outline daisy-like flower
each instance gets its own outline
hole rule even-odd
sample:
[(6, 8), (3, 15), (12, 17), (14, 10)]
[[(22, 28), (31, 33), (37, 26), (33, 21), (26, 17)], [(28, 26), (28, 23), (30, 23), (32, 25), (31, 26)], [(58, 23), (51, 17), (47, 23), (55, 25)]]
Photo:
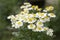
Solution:
[(32, 8), (35, 8), (35, 5), (32, 5)]
[(44, 16), (45, 21), (50, 21), (50, 17), (46, 16), (45, 18)]
[(23, 26), (23, 22), (21, 21), (16, 21), (15, 26), (15, 28), (21, 28), (19, 27)]
[(29, 12), (29, 10), (30, 9), (26, 8), (22, 10), (25, 10), (23, 12), (26, 14), (30, 13)]
[(46, 22), (45, 18), (40, 18), (39, 20), (44, 23), (45, 22)]
[(43, 27), (44, 31), (46, 31), (50, 28), (47, 27)]
[(27, 22), (30, 23), (34, 23), (36, 20), (36, 18), (35, 18), (31, 17), (33, 18), (28, 18)]
[(11, 15), (9, 16), (8, 17), (9, 20), (10, 18), (11, 24), (15, 23), (17, 19), (16, 18), (14, 15)]
[(38, 8), (38, 6), (35, 6), (34, 10), (37, 10)]
[(20, 8), (22, 9), (26, 8), (23, 4)]
[(15, 18), (15, 16), (13, 15), (11, 15), (6, 18), (8, 19)]
[(53, 30), (52, 29), (48, 29), (46, 34), (50, 36), (53, 36)]
[(28, 14), (29, 19), (30, 18), (34, 17), (34, 14)]
[(54, 10), (54, 7), (53, 6), (51, 6), (44, 8), (48, 11), (50, 11)]
[(37, 21), (36, 24), (38, 26), (43, 26), (43, 23), (41, 21)]
[(43, 10), (43, 12), (47, 12), (47, 10)]
[(20, 7), (22, 9), (28, 8), (32, 6), (30, 3), (24, 3), (25, 4)]
[(49, 13), (48, 16), (52, 17), (56, 17), (57, 16), (53, 13)]
[(38, 8), (37, 11), (41, 11), (42, 9), (43, 8)]
[(43, 18), (40, 18), (40, 21), (44, 23), (45, 22), (50, 21), (50, 17), (47, 16)]
[(29, 30), (30, 29), (35, 29), (36, 26), (33, 24), (31, 24), (27, 26)]
[(28, 10), (32, 10), (34, 9), (30, 7), (29, 9), (28, 7)]
[(29, 11), (25, 9), (23, 10), (25, 11), (21, 11), (19, 14), (25, 15), (29, 13)]
[(24, 5), (29, 5), (31, 3), (25, 2)]
[(47, 13), (37, 13), (38, 17), (44, 18), (45, 17)]
[(32, 30), (35, 32), (41, 32), (45, 30), (41, 27), (39, 26), (38, 26), (34, 29)]
[(32, 15), (35, 16), (33, 17), (38, 18), (38, 14), (37, 13)]
[(33, 5), (29, 4), (25, 6), (28, 8), (32, 6)]
[(33, 5), (32, 7), (34, 10), (38, 10), (38, 6)]
[(23, 21), (23, 15), (21, 14), (17, 14), (16, 16), (15, 14), (16, 19), (20, 21)]
[(23, 20), (23, 22), (27, 22), (28, 18), (26, 17), (24, 17)]

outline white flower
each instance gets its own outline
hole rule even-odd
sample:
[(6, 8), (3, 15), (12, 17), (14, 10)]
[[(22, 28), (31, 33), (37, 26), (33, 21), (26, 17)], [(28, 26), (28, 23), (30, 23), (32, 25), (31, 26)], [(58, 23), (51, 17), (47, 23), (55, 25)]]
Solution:
[(26, 17), (24, 17), (23, 20), (23, 22), (27, 22), (28, 18)]
[(12, 27), (15, 27), (15, 24), (12, 24)]
[(6, 18), (8, 19), (15, 18), (15, 16), (13, 15), (11, 15)]
[(25, 2), (24, 5), (29, 5), (31, 3)]
[(50, 28), (47, 27), (43, 27), (44, 31), (46, 31)]
[(26, 8), (28, 8), (32, 6), (33, 5), (30, 4), (26, 5)]
[(56, 17), (57, 16), (53, 13), (49, 13), (48, 16), (52, 17)]
[(26, 7), (24, 6), (23, 4), (20, 8), (22, 9)]
[(14, 15), (10, 15), (9, 17), (8, 15), (8, 20), (9, 18), (11, 22), (14, 23), (15, 23), (17, 19), (16, 18)]
[(36, 26), (33, 24), (31, 24), (27, 26), (29, 30), (30, 29), (35, 29)]
[(35, 16), (33, 17), (38, 18), (38, 14), (37, 13), (32, 15)]
[(40, 21), (44, 23), (45, 22), (46, 22), (44, 18), (40, 18)]
[(45, 17), (47, 13), (37, 13), (38, 17), (44, 18)]
[(43, 8), (38, 8), (37, 11), (41, 11), (42, 9)]
[(34, 15), (32, 14), (28, 14), (29, 19), (30, 18), (34, 17)]
[(37, 25), (36, 29), (33, 29), (34, 32), (41, 32), (45, 30), (41, 27), (39, 26), (38, 26)]
[(41, 23), (42, 22), (45, 22), (50, 21), (50, 17), (47, 16), (43, 18), (40, 18)]
[(23, 26), (23, 22), (19, 21), (16, 21), (15, 26), (15, 28), (21, 28), (19, 27)]
[(47, 35), (52, 36), (53, 36), (53, 30), (52, 29), (48, 29), (47, 31)]
[(23, 21), (23, 15), (19, 14), (15, 16), (17, 20), (22, 21)]
[(33, 8), (28, 8), (28, 10), (33, 10)]
[(54, 10), (54, 7), (53, 6), (51, 6), (44, 8), (48, 11), (50, 11)]
[(43, 10), (43, 12), (47, 12), (47, 10)]
[(36, 6), (32, 9), (37, 10), (38, 8), (38, 6)]
[(43, 26), (43, 23), (41, 21), (37, 21), (36, 25), (39, 26)]
[(28, 18), (27, 22), (30, 23), (34, 23), (36, 20), (36, 18), (35, 18), (31, 17), (33, 18)]
[(8, 16), (7, 19), (11, 19), (11, 16)]

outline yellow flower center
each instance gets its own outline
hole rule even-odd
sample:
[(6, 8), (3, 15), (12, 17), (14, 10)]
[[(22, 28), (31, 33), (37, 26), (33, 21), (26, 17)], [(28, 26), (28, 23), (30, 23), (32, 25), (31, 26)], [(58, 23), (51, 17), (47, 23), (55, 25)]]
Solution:
[(50, 12), (51, 16), (55, 16), (53, 15), (55, 14), (51, 13)]
[(21, 22), (16, 22), (19, 24), (21, 24)]
[(41, 27), (37, 27), (38, 30), (42, 30), (42, 28)]

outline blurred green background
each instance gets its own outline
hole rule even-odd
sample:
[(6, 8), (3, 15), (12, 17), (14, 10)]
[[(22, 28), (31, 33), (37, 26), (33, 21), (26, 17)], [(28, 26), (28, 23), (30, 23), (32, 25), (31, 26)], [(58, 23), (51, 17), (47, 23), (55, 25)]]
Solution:
[[(39, 32), (33, 32), (31, 30), (28, 30), (28, 29), (27, 30), (23, 30), (21, 29), (21, 30), (14, 30), (9, 28), (10, 22), (9, 20), (7, 20), (7, 16), (11, 15), (11, 14), (17, 14), (19, 12), (19, 7), (20, 7), (20, 5), (22, 5), (23, 2), (25, 2), (26, 0), (0, 0), (0, 40), (60, 40), (60, 0), (58, 1), (58, 5), (56, 6), (56, 5), (53, 5), (55, 7), (55, 13), (57, 17), (54, 20), (51, 21), (49, 25), (50, 27), (54, 29), (54, 36), (52, 37), (47, 36), (46, 34), (43, 33), (39, 33)], [(15, 32), (15, 34), (14, 35), (12, 35), (12, 32)], [(16, 31), (17, 31), (17, 32)], [(19, 33), (19, 34), (18, 34)], [(18, 36), (17, 36), (18, 35)]]

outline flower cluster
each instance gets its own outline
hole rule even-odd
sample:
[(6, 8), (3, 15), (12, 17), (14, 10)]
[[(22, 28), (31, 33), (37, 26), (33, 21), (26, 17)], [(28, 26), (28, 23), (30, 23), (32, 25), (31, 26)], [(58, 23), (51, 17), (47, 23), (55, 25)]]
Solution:
[(46, 31), (46, 34), (50, 36), (54, 35), (53, 34), (53, 29), (49, 28), (44, 25), (45, 23), (50, 21), (51, 18), (55, 18), (57, 16), (52, 12), (50, 12), (54, 10), (54, 6), (53, 8), (52, 6), (46, 7), (43, 11), (41, 7), (40, 9), (39, 7), (35, 5), (31, 5), (30, 3), (23, 3), (25, 4), (20, 7), (21, 10), (19, 14), (13, 15), (8, 16), (7, 18), (11, 20), (12, 27), (17, 28), (23, 27), (24, 25), (24, 23), (28, 23), (27, 26), (28, 29), (30, 29), (35, 32), (41, 32)]

